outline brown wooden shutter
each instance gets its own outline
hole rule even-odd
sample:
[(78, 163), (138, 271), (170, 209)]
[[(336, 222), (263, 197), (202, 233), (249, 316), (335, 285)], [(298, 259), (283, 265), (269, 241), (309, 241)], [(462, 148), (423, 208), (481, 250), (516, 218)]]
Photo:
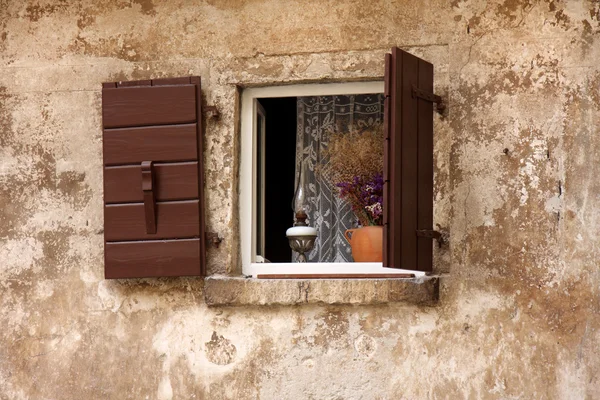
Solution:
[(385, 87), (385, 113), (384, 117), (385, 131), (384, 166), (384, 242), (383, 263), (384, 267), (426, 271), (432, 271), (432, 238), (427, 236), (427, 232), (433, 232), (433, 103), (414, 93), (433, 93), (433, 65), (417, 57), (394, 47), (391, 54), (386, 54)]
[(205, 220), (204, 215), (201, 83), (199, 76), (153, 80), (105, 83), (102, 92), (104, 182), (105, 274), (106, 279), (148, 277), (205, 275)]

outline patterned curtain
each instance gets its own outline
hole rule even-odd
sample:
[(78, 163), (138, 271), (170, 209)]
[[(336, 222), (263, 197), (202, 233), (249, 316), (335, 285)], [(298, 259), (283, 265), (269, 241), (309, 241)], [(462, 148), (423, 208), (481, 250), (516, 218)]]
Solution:
[(296, 185), (302, 162), (306, 160), (308, 167), (308, 173), (306, 177), (308, 197), (308, 223), (317, 229), (318, 235), (314, 248), (307, 256), (308, 262), (352, 262), (351, 249), (343, 234), (346, 230), (357, 226), (357, 220), (348, 203), (339, 199), (336, 188), (332, 186), (315, 172), (315, 167), (328, 161), (321, 159), (321, 149), (327, 147), (330, 132), (347, 132), (352, 125), (371, 125), (383, 122), (384, 98), (383, 94), (364, 94), (354, 95), (304, 97), (297, 98)]

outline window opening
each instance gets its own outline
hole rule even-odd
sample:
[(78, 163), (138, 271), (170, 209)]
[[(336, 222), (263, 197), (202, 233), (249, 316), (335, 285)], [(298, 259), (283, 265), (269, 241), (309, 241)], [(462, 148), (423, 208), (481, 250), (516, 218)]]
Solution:
[[(271, 262), (286, 263), (292, 262), (292, 252), (286, 237), (286, 230), (292, 226), (293, 220), (291, 204), (294, 193), (295, 159), (296, 143), (296, 98), (292, 97), (285, 98), (263, 98), (258, 100), (258, 120), (263, 130), (263, 134), (258, 133), (257, 142), (257, 160), (259, 164), (257, 172), (257, 214), (260, 209), (264, 214), (257, 215), (257, 239), (261, 242), (263, 252), (256, 252)], [(259, 116), (262, 109), (263, 117)]]
[[(302, 189), (304, 196), (302, 207), (306, 213), (308, 225), (318, 231), (312, 250), (306, 253), (308, 262), (355, 262), (349, 240), (355, 228), (381, 222), (380, 214), (381, 210), (383, 155), (383, 121), (384, 98), (382, 93), (355, 94), (270, 98), (260, 98), (257, 102), (256, 128), (257, 140), (256, 212), (257, 216), (256, 233), (257, 254), (269, 262), (298, 262), (299, 253), (291, 250), (285, 233), (294, 223), (294, 211), (293, 206), (295, 191)], [(372, 181), (379, 180), (379, 188), (365, 181), (364, 190), (374, 190), (372, 199), (375, 218), (366, 221), (366, 215), (372, 216), (370, 209), (362, 209), (362, 220), (358, 217), (351, 201), (340, 196), (340, 185), (352, 185), (352, 173), (347, 178), (344, 170), (336, 171), (327, 154), (329, 147), (333, 145), (336, 137), (344, 143), (336, 147), (347, 154), (332, 157), (338, 161), (337, 166), (349, 170), (356, 169), (370, 176)], [(353, 159), (361, 155), (347, 152), (359, 147), (347, 149), (354, 144), (344, 137), (352, 132), (355, 140), (375, 132), (375, 140), (361, 142), (362, 151), (369, 152), (368, 145), (373, 154), (373, 166), (365, 165), (357, 166)], [(335, 180), (335, 173), (345, 175)]]
[[(338, 196), (338, 190), (329, 182), (317, 181), (314, 167), (321, 162), (322, 149), (327, 147), (327, 136), (334, 132), (346, 132), (351, 128), (379, 125), (383, 122), (383, 82), (362, 82), (343, 84), (294, 85), (278, 87), (246, 89), (242, 95), (242, 140), (241, 197), (242, 253), (243, 268), (245, 275), (305, 273), (314, 274), (373, 273), (406, 274), (407, 270), (383, 268), (381, 262), (354, 262), (345, 234), (348, 229), (356, 228), (358, 220), (350, 206)], [(296, 263), (298, 254), (292, 251), (285, 231), (295, 224), (292, 203), (301, 163), (308, 158), (310, 162), (308, 225), (318, 229), (318, 235), (323, 237), (312, 252), (307, 253), (308, 263)]]
[[(256, 277), (261, 276), (291, 276), (295, 274), (327, 276), (351, 274), (355, 276), (369, 274), (378, 277), (397, 274), (404, 275), (408, 273), (420, 276), (423, 272), (413, 270), (384, 268), (382, 262), (356, 262), (333, 258), (322, 260), (313, 258), (305, 263), (294, 262), (296, 256), (292, 252), (285, 231), (293, 225), (295, 217), (292, 205), (300, 157), (304, 153), (318, 152), (308, 146), (297, 146), (298, 130), (302, 129), (302, 134), (318, 136), (318, 132), (298, 123), (299, 99), (304, 98), (355, 98), (367, 95), (383, 100), (384, 81), (328, 84), (289, 85), (245, 89), (242, 93), (241, 110), (240, 218), (243, 275)], [(321, 216), (309, 216), (308, 225), (319, 227)], [(376, 108), (382, 110), (380, 115), (371, 119), (372, 124), (383, 121), (383, 107), (379, 103)], [(349, 114), (347, 109), (345, 119), (355, 125), (358, 116)], [(386, 142), (381, 138), (381, 148)]]

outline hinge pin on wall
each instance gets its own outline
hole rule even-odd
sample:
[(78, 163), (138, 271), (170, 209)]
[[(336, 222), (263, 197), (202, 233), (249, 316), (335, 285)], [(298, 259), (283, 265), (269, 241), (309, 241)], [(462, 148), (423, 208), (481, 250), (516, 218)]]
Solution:
[(448, 235), (443, 232), (438, 231), (434, 230), (417, 230), (416, 232), (416, 236), (419, 237), (431, 238), (437, 241), (440, 248), (445, 244), (447, 243), (448, 239)]
[(215, 247), (218, 248), (223, 239), (219, 237), (220, 236), (216, 233), (210, 232), (206, 232), (205, 237), (206, 235), (206, 240)]
[(203, 109), (206, 114), (207, 117), (209, 118), (220, 119), (220, 113), (217, 108), (216, 106), (205, 106)]

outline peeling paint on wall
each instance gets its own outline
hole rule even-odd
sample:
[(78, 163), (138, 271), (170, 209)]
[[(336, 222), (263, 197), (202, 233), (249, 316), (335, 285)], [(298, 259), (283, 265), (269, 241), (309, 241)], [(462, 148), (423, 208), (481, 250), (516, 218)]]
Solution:
[[(600, 177), (600, 4), (596, 1), (469, 0), (409, 2), (370, 1), (168, 1), (154, 0), (94, 1), (0, 0), (0, 327), (0, 399), (91, 398), (134, 399), (369, 399), (484, 398), (563, 399), (600, 398), (600, 304), (599, 299)], [(203, 301), (203, 281), (194, 278), (103, 281), (102, 198), (100, 84), (106, 81), (201, 75), (205, 103), (219, 107), (221, 120), (207, 120), (205, 140), (207, 229), (226, 238), (219, 249), (208, 249), (209, 273), (235, 275), (240, 271), (238, 220), (239, 92), (249, 86), (308, 82), (382, 79), (384, 53), (395, 44), (435, 64), (435, 91), (448, 99), (446, 116), (435, 116), (435, 222), (450, 232), (450, 249), (436, 251), (436, 271), (450, 273), (442, 281), (439, 304), (433, 307), (398, 304), (362, 306), (281, 306), (207, 307)]]

